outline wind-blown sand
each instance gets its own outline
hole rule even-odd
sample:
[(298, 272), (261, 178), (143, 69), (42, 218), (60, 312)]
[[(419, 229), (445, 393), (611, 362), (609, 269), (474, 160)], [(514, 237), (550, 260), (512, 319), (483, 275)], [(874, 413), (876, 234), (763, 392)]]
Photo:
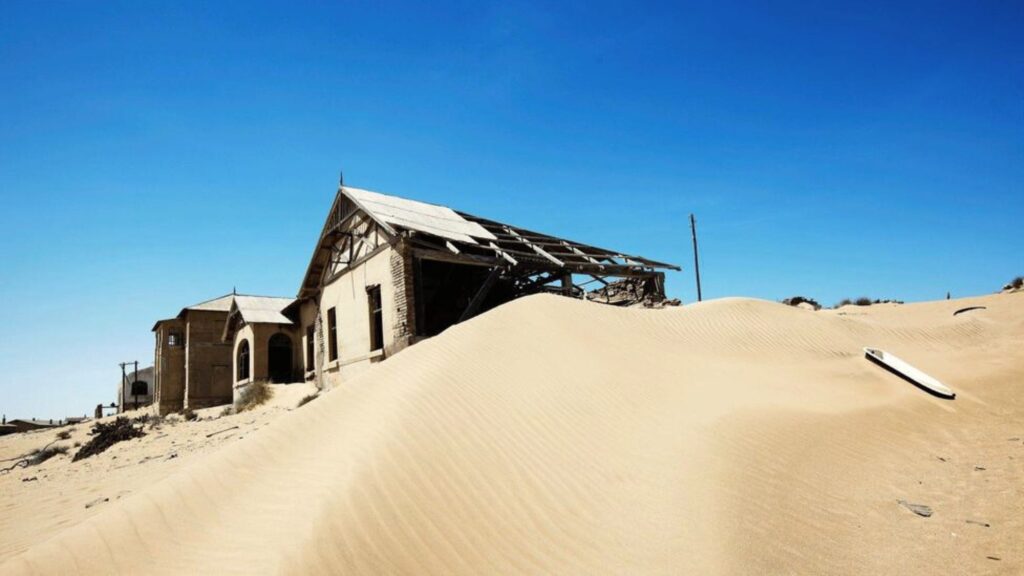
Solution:
[[(1021, 573), (1024, 559), (1024, 294), (1002, 294), (971, 299), (814, 312), (751, 299), (725, 299), (666, 310), (621, 309), (549, 296), (530, 297), (503, 306), (414, 347), (245, 437), (192, 459), (163, 481), (110, 502), (86, 519), (76, 509), (49, 540), (6, 546), (8, 535), (36, 524), (32, 485), (1, 476), (5, 573), (577, 573), (755, 573), (858, 574)], [(954, 402), (934, 397), (863, 359), (862, 346), (882, 347), (938, 378), (958, 392)], [(900, 500), (932, 507), (932, 517), (915, 516)], [(953, 317), (953, 311), (972, 304), (988, 307)], [(101, 454), (92, 484), (105, 482)], [(66, 496), (81, 500), (81, 477)]]

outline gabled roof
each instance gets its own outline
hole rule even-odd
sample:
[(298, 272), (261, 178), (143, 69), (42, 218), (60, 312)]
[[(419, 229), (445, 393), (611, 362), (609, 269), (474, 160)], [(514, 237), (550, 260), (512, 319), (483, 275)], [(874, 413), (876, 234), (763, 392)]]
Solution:
[(680, 270), (677, 266), (540, 233), (460, 212), (447, 207), (340, 185), (299, 290), (298, 298), (306, 298), (314, 293), (329, 262), (332, 246), (347, 233), (342, 228), (359, 213), (367, 215), (389, 236), (407, 235), (440, 241), (440, 249), (472, 257), (488, 256), (528, 270), (560, 270), (568, 273), (583, 274), (624, 275), (651, 274), (656, 269)]
[(285, 297), (270, 297), (239, 295), (234, 297), (222, 333), (222, 340), (227, 341), (242, 324), (261, 324), (294, 325), (293, 320), (283, 313), (294, 303), (296, 299)]
[[(227, 294), (222, 296), (205, 301), (183, 308), (175, 318), (169, 318), (160, 320), (155, 323), (151, 330), (155, 331), (161, 323), (184, 318), (188, 311), (217, 312), (231, 313), (235, 300), (239, 298), (247, 299), (247, 308), (251, 309), (254, 318), (266, 317), (271, 319), (265, 320), (252, 320), (252, 322), (263, 322), (282, 323), (277, 321), (277, 316), (266, 315), (263, 311), (275, 310), (279, 313), (294, 299), (288, 298), (253, 296), (234, 294)], [(261, 302), (264, 300), (276, 301), (280, 299), (283, 303), (271, 303)], [(286, 323), (292, 323), (286, 317)]]
[(152, 331), (156, 331), (161, 323), (177, 319), (183, 319), (188, 311), (200, 311), (229, 312), (234, 294), (226, 294), (226, 295), (207, 300), (181, 309), (176, 317), (159, 320), (153, 326)]
[(213, 311), (226, 312), (230, 310), (234, 294), (228, 294), (223, 296), (219, 297), (186, 307), (179, 313), (179, 317), (183, 316), (185, 312), (189, 310), (204, 311)]
[(283, 310), (294, 302), (294, 298), (279, 297), (246, 296), (241, 295), (235, 296), (230, 311), (231, 315), (238, 314), (244, 322), (249, 324), (260, 323), (285, 324), (290, 325), (294, 322), (283, 314)]
[(353, 200), (355, 204), (376, 220), (392, 227), (425, 232), (445, 239), (471, 243), (476, 243), (475, 239), (493, 240), (497, 238), (480, 225), (466, 219), (450, 208), (446, 207), (350, 187), (342, 187), (341, 192)]

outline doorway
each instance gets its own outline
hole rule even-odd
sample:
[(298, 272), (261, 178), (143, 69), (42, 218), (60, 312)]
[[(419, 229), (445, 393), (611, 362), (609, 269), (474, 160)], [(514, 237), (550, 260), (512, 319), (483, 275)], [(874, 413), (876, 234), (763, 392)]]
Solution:
[(291, 338), (287, 335), (283, 333), (276, 333), (269, 339), (268, 350), (268, 376), (271, 382), (280, 383), (286, 383), (291, 382), (293, 378), (292, 359), (293, 355)]

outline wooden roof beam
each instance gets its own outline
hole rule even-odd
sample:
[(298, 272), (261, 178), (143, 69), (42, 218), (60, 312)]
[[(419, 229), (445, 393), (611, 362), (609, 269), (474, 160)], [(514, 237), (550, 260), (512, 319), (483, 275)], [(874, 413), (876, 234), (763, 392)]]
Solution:
[(540, 247), (532, 243), (528, 240), (506, 225), (504, 229), (510, 234), (521, 242), (525, 244), (537, 253), (546, 258), (559, 267), (566, 265), (561, 261)]

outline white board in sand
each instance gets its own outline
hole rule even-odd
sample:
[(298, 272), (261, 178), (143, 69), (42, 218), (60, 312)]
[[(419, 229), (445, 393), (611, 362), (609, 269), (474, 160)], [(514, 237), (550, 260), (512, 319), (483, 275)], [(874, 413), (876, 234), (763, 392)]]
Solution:
[(867, 358), (887, 368), (932, 393), (941, 397), (953, 399), (956, 395), (951, 389), (933, 377), (925, 373), (899, 358), (889, 353), (879, 349), (865, 347), (864, 351)]

